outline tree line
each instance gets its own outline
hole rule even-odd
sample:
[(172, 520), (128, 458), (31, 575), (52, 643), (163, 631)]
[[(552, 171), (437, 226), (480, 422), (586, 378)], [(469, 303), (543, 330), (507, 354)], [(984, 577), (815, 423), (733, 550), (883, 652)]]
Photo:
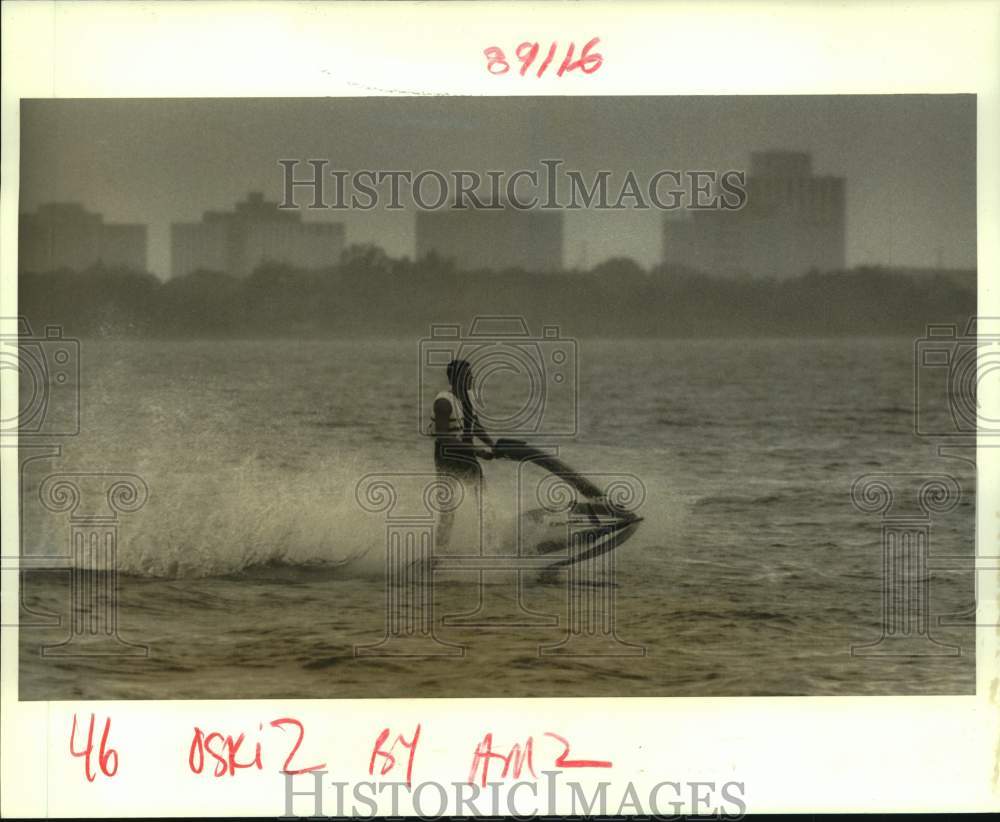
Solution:
[(302, 270), (286, 264), (265, 261), (244, 279), (215, 271), (201, 271), (163, 281), (149, 273), (97, 265), (81, 271), (22, 272), (19, 279), (19, 312), (35, 326), (58, 324), (71, 336), (236, 337), (336, 337), (425, 335), (432, 323), (467, 323), (477, 315), (517, 315), (525, 317), (533, 331), (543, 324), (558, 324), (565, 335), (623, 337), (921, 335), (928, 323), (963, 322), (977, 310), (974, 276), (966, 284), (945, 273), (914, 275), (877, 267), (861, 267), (837, 273), (809, 273), (793, 279), (731, 278), (664, 264), (648, 271), (629, 258), (610, 259), (589, 269), (541, 273), (518, 270), (460, 270), (451, 261), (431, 256), (417, 260), (391, 258), (376, 246), (352, 246), (336, 264), (322, 270)]

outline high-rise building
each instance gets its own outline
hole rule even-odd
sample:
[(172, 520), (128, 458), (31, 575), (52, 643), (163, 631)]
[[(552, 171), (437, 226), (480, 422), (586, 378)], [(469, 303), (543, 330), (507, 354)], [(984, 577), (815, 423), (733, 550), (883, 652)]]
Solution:
[(559, 212), (548, 212), (535, 209), (519, 210), (508, 206), (501, 209), (485, 209), (465, 208), (418, 212), (416, 218), (416, 254), (419, 259), (433, 253), (444, 259), (451, 259), (459, 269), (473, 270), (484, 269), (498, 270), (518, 268), (528, 271), (555, 271), (563, 268), (563, 215)]
[(124, 224), (104, 223), (102, 215), (89, 212), (80, 203), (49, 203), (39, 207), (35, 213), (21, 214), (19, 220), (19, 271), (42, 272), (66, 268), (79, 271), (98, 264), (114, 267), (122, 267), (141, 272), (147, 269), (147, 226), (139, 224)]
[(173, 276), (182, 276), (197, 270), (219, 271), (243, 278), (264, 261), (284, 263), (307, 269), (315, 269), (335, 265), (339, 260), (345, 243), (345, 229), (342, 223), (322, 222), (303, 222), (299, 211), (279, 209), (277, 202), (265, 201), (261, 193), (251, 193), (246, 200), (236, 204), (233, 212), (208, 211), (199, 223), (174, 223), (171, 227), (171, 270)]
[(746, 181), (747, 199), (743, 209), (691, 211), (685, 220), (669, 217), (663, 223), (663, 259), (665, 263), (681, 265), (713, 274), (741, 274), (787, 278), (813, 271), (841, 270), (845, 267), (846, 229), (845, 178), (812, 175), (811, 156), (804, 152), (771, 150), (751, 153), (751, 165)]

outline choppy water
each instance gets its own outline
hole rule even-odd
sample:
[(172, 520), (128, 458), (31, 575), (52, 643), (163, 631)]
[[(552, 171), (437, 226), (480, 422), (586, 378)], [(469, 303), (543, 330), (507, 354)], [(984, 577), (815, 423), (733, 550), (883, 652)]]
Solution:
[[(645, 657), (540, 656), (538, 650), (567, 636), (567, 604), (582, 588), (525, 574), (519, 608), (508, 575), (486, 575), (486, 595), (513, 626), (436, 625), (441, 641), (466, 647), (464, 657), (354, 658), (354, 646), (375, 643), (385, 634), (385, 520), (361, 510), (354, 495), (357, 480), (370, 472), (429, 472), (431, 444), (418, 435), (417, 346), (405, 342), (85, 341), (82, 345), (82, 434), (66, 440), (60, 458), (31, 461), (23, 473), (23, 551), (33, 555), (66, 552), (69, 520), (38, 505), (39, 483), (52, 472), (126, 472), (140, 475), (150, 487), (147, 505), (118, 521), (120, 637), (149, 646), (149, 657), (42, 657), (38, 649), (68, 636), (69, 575), (56, 571), (25, 576), (22, 620), (31, 625), (60, 614), (64, 625), (22, 629), (21, 698), (166, 698), (755, 695), (910, 693), (968, 693), (974, 690), (973, 629), (931, 624), (935, 639), (962, 647), (960, 657), (852, 658), (849, 646), (881, 636), (880, 519), (853, 508), (849, 490), (857, 476), (871, 472), (943, 472), (956, 476), (965, 492), (956, 510), (934, 517), (931, 553), (968, 556), (973, 553), (974, 471), (969, 463), (938, 457), (932, 445), (913, 436), (913, 345), (907, 340), (817, 340), (580, 342), (580, 432), (560, 453), (582, 472), (635, 474), (646, 487), (645, 523), (617, 553), (616, 632), (624, 643), (645, 648)], [(511, 462), (487, 464), (487, 553), (509, 551), (515, 507)], [(933, 576), (932, 618), (973, 608), (973, 578), (968, 571)], [(477, 574), (452, 574), (434, 588), (437, 617), (473, 609), (480, 594)], [(537, 625), (524, 609), (558, 619), (559, 625)], [(456, 536), (477, 551), (471, 528), (459, 528)]]

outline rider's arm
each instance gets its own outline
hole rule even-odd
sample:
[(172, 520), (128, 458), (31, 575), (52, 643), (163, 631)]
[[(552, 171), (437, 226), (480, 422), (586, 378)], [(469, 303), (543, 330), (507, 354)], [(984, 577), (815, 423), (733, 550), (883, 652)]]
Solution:
[[(454, 436), (450, 430), (450, 422), (452, 410), (451, 403), (446, 399), (440, 398), (435, 401), (433, 408), (435, 435), (443, 437)], [(490, 451), (481, 451), (474, 449), (470, 449), (471, 453), (481, 458), (489, 459), (494, 456), (493, 451), (495, 443), (482, 427), (476, 419), (471, 432), (489, 446)]]
[(476, 417), (473, 427), (472, 433), (488, 446), (491, 449), (490, 454), (495, 449), (496, 443), (484, 429)]

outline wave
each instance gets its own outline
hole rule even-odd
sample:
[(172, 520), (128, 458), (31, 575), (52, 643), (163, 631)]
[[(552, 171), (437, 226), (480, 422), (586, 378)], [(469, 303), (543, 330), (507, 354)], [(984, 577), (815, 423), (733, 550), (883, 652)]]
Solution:
[[(190, 456), (158, 450), (150, 468), (137, 456), (134, 472), (141, 475), (149, 488), (149, 499), (140, 510), (120, 516), (118, 524), (117, 570), (126, 575), (179, 578), (233, 575), (256, 569), (291, 567), (316, 569), (353, 568), (352, 573), (376, 575), (382, 571), (383, 551), (369, 557), (375, 547), (385, 547), (385, 522), (361, 511), (353, 495), (357, 478), (365, 473), (363, 461), (347, 456), (322, 461), (313, 459), (311, 470), (293, 467), (288, 462), (251, 453), (236, 462), (221, 461), (218, 450), (209, 448)], [(68, 528), (65, 517), (52, 515), (38, 504), (38, 494), (26, 488), (23, 530), (24, 553), (65, 554)]]
[[(359, 479), (371, 473), (387, 472), (428, 474), (426, 454), (362, 450), (322, 455), (248, 453), (237, 461), (220, 459), (224, 450), (209, 444), (192, 452), (158, 442), (134, 451), (131, 464), (149, 485), (149, 499), (141, 510), (121, 516), (118, 527), (117, 571), (125, 575), (165, 578), (248, 576), (295, 579), (305, 574), (342, 578), (385, 579), (387, 514), (364, 510), (355, 495)], [(516, 538), (517, 505), (513, 489), (514, 463), (487, 465), (483, 523), (472, 507), (457, 511), (451, 542), (460, 553), (512, 553)], [(67, 520), (42, 509), (34, 489), (26, 488), (24, 528), (26, 553), (65, 554), (67, 535)], [(680, 504), (669, 502), (666, 488), (650, 486), (643, 514), (647, 520), (638, 536), (630, 542), (630, 551), (667, 533)], [(80, 463), (93, 464), (93, 457), (83, 454)]]

